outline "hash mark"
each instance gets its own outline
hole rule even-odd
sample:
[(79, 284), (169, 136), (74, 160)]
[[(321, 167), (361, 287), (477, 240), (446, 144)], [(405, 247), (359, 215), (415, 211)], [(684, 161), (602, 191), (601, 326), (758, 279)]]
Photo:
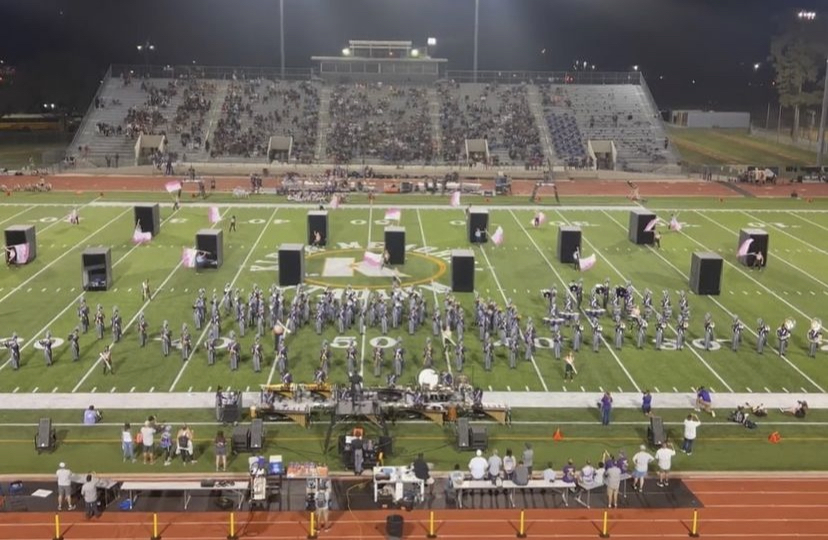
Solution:
[(768, 387), (764, 387), (764, 388), (767, 393), (771, 393), (771, 391)]
[(149, 391), (150, 393), (154, 392), (154, 387), (155, 386), (151, 387)]
[(93, 393), (95, 393), (97, 389), (97, 387), (93, 387), (90, 392)]
[(802, 392), (804, 393), (808, 393), (808, 391), (803, 387), (801, 387)]
[(678, 393), (678, 390), (674, 385), (673, 390), (674, 392)]
[(752, 391), (750, 387), (746, 387), (747, 392), (752, 393)]
[(788, 388), (782, 387), (782, 389), (785, 393), (789, 393), (790, 392), (786, 389)]
[[(511, 392), (511, 388), (508, 384), (507, 387), (507, 391)], [(208, 391), (209, 393), (209, 390)]]
[(655, 392), (657, 392), (657, 393), (661, 391), (657, 388), (659, 387), (654, 387)]
[(56, 393), (58, 389), (58, 387), (54, 387), (51, 393)]
[(115, 393), (116, 391), (116, 387), (112, 387), (112, 390), (111, 388), (110, 393)]
[(493, 391), (491, 385), (488, 385), (488, 388), (491, 393)]
[(19, 387), (16, 387), (13, 391), (12, 393), (17, 393), (19, 391)]
[(599, 386), (599, 391), (603, 393), (604, 391), (603, 387)]
[(133, 393), (135, 391), (135, 387), (134, 386), (128, 391), (131, 393)]
[(33, 393), (37, 393), (39, 389), (39, 387), (35, 387), (32, 392)]
[(527, 386), (529, 385), (525, 385), (525, 389), (528, 393), (530, 391), (529, 387)]

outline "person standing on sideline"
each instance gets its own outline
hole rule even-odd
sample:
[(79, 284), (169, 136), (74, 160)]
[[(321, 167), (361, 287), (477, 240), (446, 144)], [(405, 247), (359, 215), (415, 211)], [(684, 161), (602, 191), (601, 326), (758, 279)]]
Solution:
[(93, 478), (92, 474), (88, 474), (86, 477), (86, 481), (81, 488), (81, 493), (85, 503), (86, 513), (87, 520), (92, 518), (99, 515), (98, 502), (98, 491), (96, 483)]
[(229, 232), (236, 232), (236, 217), (235, 215), (231, 215), (231, 217), (229, 227)]
[(613, 400), (610, 392), (608, 391), (604, 393), (599, 404), (600, 409), (601, 413), (601, 423), (606, 426), (610, 424), (610, 412), (611, 414)]
[(227, 459), (227, 449), (225, 436), (223, 431), (218, 431), (214, 442), (215, 448), (215, 463), (216, 471), (226, 471)]
[(122, 444), (123, 462), (129, 461), (135, 464), (136, 460), (134, 454), (134, 443), (131, 431), (131, 427), (130, 423), (125, 423), (122, 432)]
[(141, 443), (143, 447), (143, 464), (154, 464), (155, 460), (154, 449), (154, 436), (157, 430), (150, 424), (149, 420), (144, 423), (144, 426), (140, 429)]
[(330, 530), (329, 514), (330, 500), (330, 485), (328, 481), (322, 481), (325, 483), (320, 486), (316, 493), (316, 515), (319, 532), (320, 530)]
[(682, 451), (688, 455), (692, 455), (693, 446), (697, 433), (697, 429), (701, 424), (698, 417), (694, 414), (690, 413), (684, 421), (684, 440), (682, 446)]
[(634, 469), (633, 476), (633, 488), (637, 491), (643, 492), (645, 479), (648, 471), (649, 465), (654, 459), (654, 457), (646, 451), (646, 446), (641, 444), (639, 452), (633, 456)]
[(641, 408), (642, 412), (645, 416), (651, 416), (652, 406), (652, 396), (649, 390), (647, 388), (642, 395), (642, 404)]
[(668, 477), (671, 466), (671, 461), (676, 452), (673, 448), (671, 443), (664, 442), (659, 450), (656, 451), (655, 458), (658, 464), (659, 470), (659, 479), (657, 485), (660, 487), (664, 487), (668, 486)]
[(56, 474), (58, 490), (58, 511), (63, 510), (63, 501), (66, 500), (66, 506), (70, 511), (75, 509), (75, 507), (72, 503), (71, 498), (71, 480), (72, 474), (71, 470), (66, 467), (65, 463), (61, 462), (57, 471)]
[(526, 442), (524, 448), (523, 453), (523, 457), (522, 461), (527, 468), (529, 473), (530, 479), (533, 472), (534, 451), (530, 442)]
[(614, 462), (609, 465), (607, 465), (605, 474), (606, 480), (606, 486), (608, 502), (608, 508), (617, 508), (618, 493), (620, 488), (621, 478), (621, 470)]

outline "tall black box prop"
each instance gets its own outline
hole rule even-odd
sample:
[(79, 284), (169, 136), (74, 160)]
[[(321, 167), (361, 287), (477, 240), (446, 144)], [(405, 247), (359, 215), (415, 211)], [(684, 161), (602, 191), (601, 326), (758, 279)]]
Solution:
[(576, 226), (560, 226), (558, 232), (558, 236), (557, 257), (560, 262), (570, 264), (574, 263), (574, 253), (577, 249), (580, 254), (581, 239), (582, 235), (581, 228)]
[(278, 255), (279, 267), (279, 286), (293, 286), (301, 284), (304, 278), (304, 245), (300, 244), (282, 244), (279, 249)]
[(749, 228), (740, 229), (739, 239), (739, 243), (737, 247), (737, 251), (746, 240), (751, 239), (753, 240), (748, 249), (749, 254), (738, 258), (743, 265), (751, 267), (755, 264), (756, 253), (761, 253), (763, 257), (762, 262), (762, 267), (766, 266), (768, 259), (769, 236), (766, 230)]
[(452, 292), (474, 292), (474, 277), (475, 272), (474, 259), (474, 254), (472, 250), (461, 249), (457, 250), (452, 250), (451, 254), (452, 274)]
[(405, 228), (397, 226), (387, 226), (384, 231), (385, 248), (388, 252), (389, 256), (389, 264), (394, 265), (403, 265), (405, 262)]
[(88, 248), (83, 251), (81, 255), (82, 263), (82, 285), (84, 290), (89, 291), (106, 291), (113, 282), (112, 278), (111, 249), (107, 247), (97, 247), (95, 248)]
[(141, 232), (150, 232), (153, 238), (157, 236), (160, 232), (160, 212), (158, 203), (153, 205), (138, 205), (134, 206), (134, 218), (136, 226), (140, 221)]
[(201, 253), (197, 256), (196, 262), (197, 268), (219, 268), (223, 263), (223, 231), (219, 229), (202, 229), (197, 232), (196, 237), (196, 249), (200, 252), (206, 253), (203, 259)]
[(723, 266), (723, 259), (719, 254), (710, 252), (696, 252), (692, 255), (690, 279), (690, 287), (693, 292), (700, 295), (719, 295), (721, 290), (721, 281)]
[(15, 225), (6, 228), (4, 232), (5, 240), (5, 246), (10, 247), (23, 244), (28, 244), (28, 254), (26, 260), (22, 263), (22, 254), (16, 255), (15, 264), (26, 264), (35, 260), (36, 256), (36, 233), (35, 226), (31, 225)]
[[(328, 212), (323, 210), (324, 211), (312, 211), (308, 212), (307, 219), (308, 244), (319, 246), (326, 246), (328, 241)], [(315, 241), (316, 233), (319, 233), (320, 239), (318, 242)]]
[[(488, 240), (488, 236), (487, 232), (489, 221), (489, 214), (487, 209), (471, 209), (468, 214), (468, 221), (467, 225), (468, 229), (468, 237), (470, 243), (486, 243)], [(476, 235), (478, 230), (480, 231), (480, 236)]]
[(654, 231), (644, 231), (648, 224), (654, 219), (656, 219), (656, 215), (644, 209), (635, 209), (630, 212), (629, 221), (629, 240), (633, 243), (639, 245), (652, 245), (654, 242)]

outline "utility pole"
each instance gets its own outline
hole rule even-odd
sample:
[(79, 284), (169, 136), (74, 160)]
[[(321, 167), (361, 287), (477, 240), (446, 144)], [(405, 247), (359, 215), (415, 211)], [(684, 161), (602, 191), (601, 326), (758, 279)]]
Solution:
[(825, 139), (826, 117), (828, 114), (828, 59), (826, 59), (826, 71), (821, 116), (820, 120), (818, 141), (819, 145), (818, 151), (817, 162), (818, 167), (822, 168), (825, 149)]

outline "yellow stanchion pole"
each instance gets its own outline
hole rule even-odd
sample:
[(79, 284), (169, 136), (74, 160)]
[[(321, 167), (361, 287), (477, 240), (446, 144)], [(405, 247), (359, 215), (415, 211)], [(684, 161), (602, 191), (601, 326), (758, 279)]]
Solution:
[(54, 539), (52, 540), (63, 540), (64, 538), (62, 534), (61, 535), (60, 519), (59, 514), (55, 514), (55, 520), (54, 518), (55, 528), (55, 532)]
[(229, 520), (229, 533), (226, 538), (229, 540), (238, 540), (238, 536), (236, 535), (235, 524), (235, 517), (234, 512), (231, 512)]
[(432, 539), (437, 538), (436, 532), (435, 531), (434, 512), (432, 511), (430, 512), (429, 523), (429, 527), (428, 531), (427, 538)]
[(161, 540), (161, 537), (158, 530), (158, 518), (157, 513), (153, 513), (153, 535), (151, 536), (151, 540)]
[(517, 535), (517, 538), (527, 538), (525, 527), (525, 510), (521, 510), (520, 514), (519, 523), (519, 527)]
[(602, 538), (609, 538), (610, 536), (608, 529), (608, 511), (605, 510), (603, 514), (602, 530), (599, 536)]
[(307, 537), (308, 540), (313, 540), (317, 539), (317, 535), (315, 519), (315, 513), (311, 511), (310, 516), (310, 524), (309, 531)]
[(689, 534), (690, 537), (696, 538), (700, 536), (698, 532), (698, 510), (694, 508), (693, 514), (691, 530)]

